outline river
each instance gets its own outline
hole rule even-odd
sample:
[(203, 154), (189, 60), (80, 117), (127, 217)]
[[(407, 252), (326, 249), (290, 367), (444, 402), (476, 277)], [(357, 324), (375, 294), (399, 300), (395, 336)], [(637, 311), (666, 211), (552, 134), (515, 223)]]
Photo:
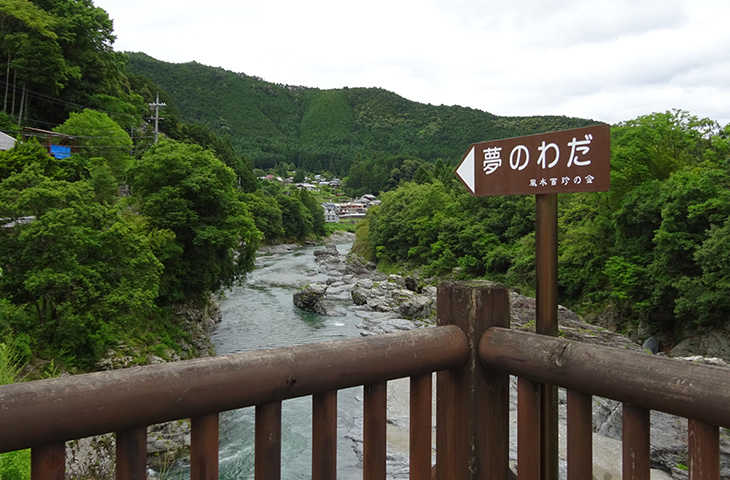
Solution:
[[(293, 292), (306, 285), (326, 280), (332, 276), (320, 272), (313, 252), (324, 247), (275, 248), (269, 253), (259, 253), (255, 270), (248, 275), (242, 284), (226, 291), (221, 302), (222, 321), (212, 330), (211, 339), (219, 355), (355, 337), (360, 335), (359, 325), (366, 318), (378, 317), (375, 313), (353, 307), (352, 302), (343, 300), (327, 315), (312, 314), (298, 309), (293, 304)], [(227, 480), (254, 479), (254, 435), (255, 413), (253, 407), (220, 414), (220, 478)], [(282, 408), (282, 479), (311, 479), (311, 397), (284, 401)], [(362, 425), (362, 386), (338, 392), (338, 480), (362, 479), (362, 467), (357, 451), (361, 451)], [(388, 479), (408, 478), (407, 459), (407, 378), (388, 383)], [(620, 442), (594, 433), (594, 476), (607, 479), (620, 478)], [(189, 478), (189, 466), (183, 462), (161, 477), (179, 479)], [(565, 478), (564, 446), (565, 432), (561, 436), (561, 478)], [(516, 460), (516, 433), (512, 431), (510, 453), (512, 460)], [(352, 244), (344, 241), (336, 245), (340, 254), (348, 253)], [(652, 479), (671, 479), (670, 475), (652, 469)], [(511, 428), (516, 427), (516, 405), (512, 405)]]
[[(243, 284), (227, 290), (221, 303), (222, 320), (213, 330), (211, 338), (218, 355), (341, 339), (359, 336), (357, 325), (363, 320), (343, 304), (337, 314), (324, 316), (301, 311), (293, 305), (292, 295), (297, 289), (310, 283), (326, 280), (329, 276), (319, 273), (313, 252), (317, 247), (298, 247), (290, 250), (276, 249), (277, 253), (259, 254), (256, 269), (248, 275)], [(220, 424), (220, 478), (234, 480), (254, 478), (254, 408), (221, 413)], [(311, 397), (283, 401), (282, 414), (282, 479), (311, 479)], [(338, 479), (362, 478), (362, 468), (354, 448), (355, 442), (347, 435), (359, 436), (362, 413), (362, 387), (340, 391), (338, 397)], [(340, 254), (348, 252), (352, 243), (337, 244)]]

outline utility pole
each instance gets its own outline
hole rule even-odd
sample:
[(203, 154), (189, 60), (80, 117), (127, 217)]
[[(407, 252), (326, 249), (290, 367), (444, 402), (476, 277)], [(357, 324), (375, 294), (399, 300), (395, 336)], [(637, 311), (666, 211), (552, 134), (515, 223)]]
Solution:
[(159, 107), (167, 105), (164, 103), (160, 103), (159, 98), (159, 93), (157, 93), (156, 101), (154, 103), (150, 103), (149, 106), (155, 109), (155, 114), (154, 118), (155, 120), (154, 143), (158, 143), (159, 123), (160, 118), (159, 115)]

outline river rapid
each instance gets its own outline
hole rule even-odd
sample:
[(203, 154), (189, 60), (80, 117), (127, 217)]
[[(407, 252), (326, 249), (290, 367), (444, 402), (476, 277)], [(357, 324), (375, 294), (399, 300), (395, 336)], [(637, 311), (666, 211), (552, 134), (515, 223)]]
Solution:
[[(308, 284), (326, 280), (328, 276), (319, 272), (313, 252), (319, 247), (278, 247), (258, 255), (256, 269), (248, 275), (244, 283), (225, 292), (221, 305), (222, 320), (210, 334), (218, 355), (341, 339), (359, 336), (358, 324), (363, 320), (344, 304), (337, 307), (334, 314), (324, 316), (302, 311), (294, 306), (292, 299), (294, 291)], [(220, 479), (254, 479), (254, 408), (221, 413), (220, 425)], [(311, 479), (311, 397), (284, 401), (282, 409), (282, 479)], [(361, 435), (362, 403), (362, 387), (340, 391), (338, 395), (338, 478), (349, 479), (362, 478), (362, 467), (355, 448), (357, 439)], [(349, 252), (351, 243), (337, 244), (338, 251), (342, 254)]]

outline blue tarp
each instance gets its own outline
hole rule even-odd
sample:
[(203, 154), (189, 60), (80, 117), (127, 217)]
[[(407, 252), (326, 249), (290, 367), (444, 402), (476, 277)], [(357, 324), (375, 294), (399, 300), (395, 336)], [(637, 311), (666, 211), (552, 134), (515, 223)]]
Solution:
[(55, 145), (50, 145), (51, 149), (50, 150), (52, 155), (57, 159), (63, 159), (68, 158), (71, 154), (71, 147)]

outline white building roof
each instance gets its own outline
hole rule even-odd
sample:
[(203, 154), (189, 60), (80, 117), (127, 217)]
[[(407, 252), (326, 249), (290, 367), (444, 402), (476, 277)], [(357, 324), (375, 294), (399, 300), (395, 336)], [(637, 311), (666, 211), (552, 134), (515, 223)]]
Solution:
[(0, 132), (0, 150), (4, 151), (13, 148), (15, 144), (16, 140), (16, 139), (2, 132)]

